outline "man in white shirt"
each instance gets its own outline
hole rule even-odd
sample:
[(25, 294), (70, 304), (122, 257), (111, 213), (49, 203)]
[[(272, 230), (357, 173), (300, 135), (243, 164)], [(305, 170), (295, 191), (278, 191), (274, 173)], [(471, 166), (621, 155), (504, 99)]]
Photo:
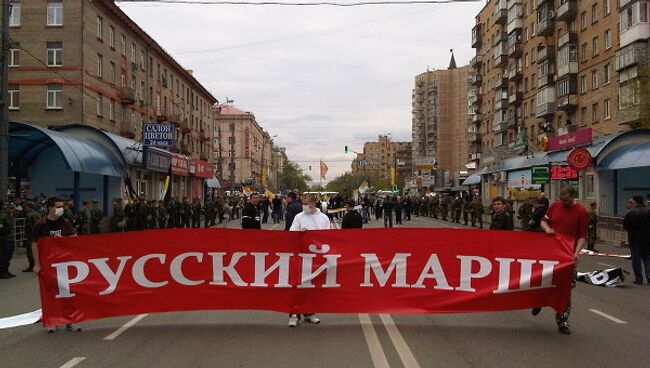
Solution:
[[(325, 230), (330, 229), (330, 219), (317, 208), (317, 198), (312, 194), (302, 195), (303, 208), (303, 212), (296, 215), (289, 231)], [(313, 312), (309, 314), (304, 314), (304, 322), (318, 324), (320, 321)], [(300, 315), (296, 314), (290, 314), (289, 323), (288, 322), (289, 327), (296, 327), (300, 319)]]

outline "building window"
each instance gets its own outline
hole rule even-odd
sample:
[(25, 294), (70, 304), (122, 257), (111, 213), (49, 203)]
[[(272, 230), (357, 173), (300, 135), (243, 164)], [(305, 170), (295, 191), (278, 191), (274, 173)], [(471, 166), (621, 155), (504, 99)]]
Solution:
[(595, 184), (594, 175), (592, 174), (586, 174), (585, 177), (584, 185), (584, 189), (585, 197), (588, 198), (594, 198), (595, 194)]
[(115, 63), (111, 61), (109, 65), (109, 81), (113, 84), (115, 84), (116, 80), (116, 67)]
[(62, 66), (62, 42), (47, 42), (47, 67), (58, 67)]
[(610, 0), (604, 0), (603, 4), (604, 14), (605, 15), (607, 15), (611, 13)]
[(604, 33), (604, 41), (605, 45), (604, 46), (605, 50), (611, 48), (611, 31), (610, 29), (606, 29)]
[(593, 23), (597, 22), (598, 20), (598, 5), (597, 3), (593, 3), (591, 8), (592, 22)]
[(103, 114), (103, 98), (101, 94), (102, 93), (97, 93), (96, 102), (96, 114), (101, 117)]
[(137, 49), (135, 43), (132, 43), (131, 48), (131, 62), (133, 63), (137, 63)]
[(611, 118), (611, 113), (610, 106), (611, 100), (609, 99), (605, 99), (604, 102), (604, 118), (607, 119)]
[(598, 105), (597, 103), (592, 105), (592, 121), (593, 123), (597, 123), (598, 121)]
[(580, 121), (582, 126), (586, 126), (587, 122), (587, 109), (586, 107), (582, 107), (581, 110), (581, 121)]
[(142, 71), (145, 71), (146, 69), (146, 60), (145, 51), (143, 50), (141, 50), (140, 61), (140, 67)]
[(46, 109), (62, 109), (63, 88), (61, 84), (47, 84)]
[(596, 69), (592, 70), (592, 89), (597, 89), (599, 86), (599, 80), (598, 71), (599, 70)]
[(102, 77), (103, 63), (103, 58), (101, 54), (97, 54), (97, 69), (96, 73), (97, 77), (101, 78)]
[(115, 100), (111, 99), (109, 104), (108, 107), (108, 113), (109, 119), (110, 121), (114, 121), (114, 114), (115, 104)]
[(9, 51), (9, 62), (8, 66), (11, 67), (16, 67), (20, 66), (20, 53), (19, 44), (15, 44), (17, 48), (10, 48)]
[(110, 26), (109, 29), (109, 46), (113, 49), (115, 49), (115, 28), (112, 26)]
[(580, 78), (580, 93), (586, 93), (587, 91), (587, 84), (586, 75), (581, 75)]
[(620, 14), (620, 32), (622, 33), (626, 31), (632, 27), (637, 25), (641, 23), (648, 23), (648, 2), (643, 2), (639, 1), (631, 5), (624, 10)]
[(20, 100), (20, 87), (17, 85), (9, 85), (8, 88), (9, 110), (19, 110)]
[(21, 10), (22, 4), (18, 2), (12, 2), (11, 4), (10, 2), (10, 7), (9, 26), (12, 27), (19, 27), (21, 24)]
[(98, 16), (97, 17), (97, 22), (96, 27), (97, 37), (100, 41), (103, 40), (103, 21), (102, 17)]
[(581, 46), (580, 53), (580, 58), (581, 62), (583, 62), (587, 61), (587, 43), (583, 43)]
[(583, 11), (580, 15), (580, 28), (581, 30), (585, 30), (587, 28), (586, 11)]
[(603, 84), (607, 84), (610, 83), (611, 64), (610, 63), (606, 63), (603, 68)]
[(599, 53), (599, 43), (598, 36), (597, 36), (592, 39), (592, 56), (597, 56)]
[(124, 34), (122, 34), (121, 37), (121, 52), (123, 56), (126, 56), (126, 38)]
[(63, 26), (63, 5), (62, 0), (55, 1), (53, 0), (49, 0), (47, 4), (47, 26)]

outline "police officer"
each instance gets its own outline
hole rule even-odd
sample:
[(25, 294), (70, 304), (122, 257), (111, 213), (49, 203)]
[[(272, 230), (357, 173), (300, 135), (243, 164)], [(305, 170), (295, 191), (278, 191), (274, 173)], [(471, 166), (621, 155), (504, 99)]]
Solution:
[(112, 201), (113, 207), (113, 215), (110, 222), (111, 224), (111, 232), (121, 232), (125, 231), (127, 226), (126, 223), (124, 208), (119, 198), (117, 198)]
[(103, 216), (103, 211), (99, 208), (98, 203), (95, 199), (92, 203), (92, 207), (90, 212), (90, 226), (91, 234), (99, 234), (100, 230), (100, 224), (102, 220)]
[(88, 232), (87, 226), (89, 221), (88, 214), (88, 201), (83, 201), (81, 207), (77, 213), (75, 221), (76, 229), (78, 235), (86, 235)]
[(12, 259), (15, 245), (14, 241), (15, 217), (14, 219), (15, 205), (12, 203), (7, 205), (2, 214), (0, 214), (0, 279), (8, 279), (16, 276), (8, 270)]

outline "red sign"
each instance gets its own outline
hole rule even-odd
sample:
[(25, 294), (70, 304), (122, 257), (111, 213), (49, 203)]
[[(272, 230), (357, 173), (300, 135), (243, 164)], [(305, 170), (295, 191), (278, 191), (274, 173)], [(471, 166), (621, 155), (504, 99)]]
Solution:
[(580, 145), (587, 144), (591, 143), (593, 139), (592, 130), (591, 128), (586, 128), (570, 133), (550, 138), (548, 144), (548, 151), (554, 151), (561, 150), (573, 147)]
[(172, 154), (171, 161), (171, 169), (173, 175), (185, 176), (189, 176), (189, 165), (190, 161), (188, 157), (176, 154)]
[(244, 133), (244, 156), (245, 158), (249, 158), (250, 152), (250, 131), (248, 127), (246, 127)]
[(44, 326), (50, 326), (116, 316), (174, 311), (211, 310), (268, 310), (286, 313), (416, 313), (497, 311), (549, 306), (562, 313), (566, 307), (574, 271), (573, 239), (550, 237), (542, 233), (444, 229), (362, 229), (295, 232), (227, 229), (175, 229), (131, 232), (63, 238), (53, 237), (44, 238), (38, 242), (41, 270), (39, 277)]
[(581, 148), (574, 148), (569, 154), (567, 160), (570, 166), (579, 171), (584, 170), (591, 166), (592, 162), (592, 157), (590, 153), (587, 149)]
[(555, 180), (578, 180), (578, 171), (566, 163), (551, 163), (550, 170), (550, 179)]
[(193, 176), (201, 178), (209, 179), (213, 177), (214, 171), (213, 166), (209, 163), (205, 161), (201, 160), (191, 160), (190, 165), (190, 172)]

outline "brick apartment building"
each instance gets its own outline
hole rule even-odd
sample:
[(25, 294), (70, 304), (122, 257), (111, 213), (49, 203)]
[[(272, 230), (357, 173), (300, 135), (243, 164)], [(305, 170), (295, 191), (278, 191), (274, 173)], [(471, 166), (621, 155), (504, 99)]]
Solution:
[(385, 178), (390, 184), (392, 177), (392, 170), (396, 167), (396, 185), (400, 186), (404, 183), (404, 179), (412, 174), (412, 149), (411, 142), (392, 142), (388, 136), (380, 135), (377, 142), (364, 142), (363, 151), (358, 153), (351, 166), (353, 174), (367, 175), (377, 178)]

